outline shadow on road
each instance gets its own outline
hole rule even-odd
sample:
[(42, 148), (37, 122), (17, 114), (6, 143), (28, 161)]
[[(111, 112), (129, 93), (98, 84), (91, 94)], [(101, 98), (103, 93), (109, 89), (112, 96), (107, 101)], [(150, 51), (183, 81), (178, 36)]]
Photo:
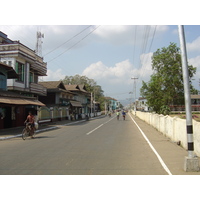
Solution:
[[(32, 140), (39, 139), (50, 138), (54, 138), (56, 137), (46, 136), (34, 136), (36, 137)], [(31, 139), (31, 138), (30, 137), (30, 139)]]

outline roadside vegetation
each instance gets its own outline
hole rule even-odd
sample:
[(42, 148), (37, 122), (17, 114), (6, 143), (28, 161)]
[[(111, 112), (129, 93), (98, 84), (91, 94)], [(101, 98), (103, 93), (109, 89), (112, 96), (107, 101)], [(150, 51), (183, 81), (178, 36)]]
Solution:
[[(170, 112), (170, 105), (184, 105), (184, 88), (182, 72), (182, 68), (180, 48), (174, 43), (170, 43), (169, 47), (163, 47), (162, 49), (158, 49), (152, 56), (152, 64), (153, 74), (152, 74), (149, 82), (142, 82), (142, 86), (140, 90), (141, 95), (147, 99), (147, 103), (151, 110), (156, 113), (161, 114), (168, 115)], [(188, 65), (189, 75), (190, 86), (191, 94), (198, 94), (198, 92), (192, 85), (191, 81), (196, 72), (196, 68), (191, 65)]]

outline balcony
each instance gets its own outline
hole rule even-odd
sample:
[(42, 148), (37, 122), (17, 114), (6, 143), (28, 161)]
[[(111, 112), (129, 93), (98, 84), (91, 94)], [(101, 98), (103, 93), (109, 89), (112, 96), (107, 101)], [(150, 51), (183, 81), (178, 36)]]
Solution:
[(47, 65), (44, 61), (43, 63), (43, 58), (39, 56), (32, 50), (20, 43), (16, 42), (17, 43), (10, 44), (6, 44), (0, 45), (0, 56), (3, 57), (18, 57), (23, 58), (23, 59), (31, 64), (31, 68), (36, 71), (36, 73), (40, 76), (46, 76), (47, 70)]
[(35, 83), (30, 83), (30, 92), (33, 93), (43, 96), (46, 96), (47, 94), (47, 89), (43, 86), (39, 84)]

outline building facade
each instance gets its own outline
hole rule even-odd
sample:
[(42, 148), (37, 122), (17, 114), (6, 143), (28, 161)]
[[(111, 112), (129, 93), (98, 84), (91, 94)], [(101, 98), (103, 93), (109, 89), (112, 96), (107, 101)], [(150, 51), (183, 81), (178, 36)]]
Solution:
[(24, 122), (26, 116), (27, 108), (29, 108), (29, 106), (45, 106), (35, 98), (33, 97), (24, 96), (14, 92), (7, 91), (7, 80), (14, 79), (18, 78), (18, 76), (14, 69), (10, 66), (7, 65), (3, 63), (0, 63), (0, 129), (22, 126)]
[[(38, 80), (40, 76), (46, 76), (47, 68), (47, 63), (43, 62), (43, 58), (39, 56), (32, 50), (18, 41), (13, 41), (7, 37), (5, 33), (0, 32), (0, 62), (7, 66), (11, 67), (17, 74), (17, 77), (11, 79), (7, 79), (5, 84), (6, 75), (4, 77), (4, 73), (1, 69), (0, 77), (1, 81), (0, 86), (7, 91), (1, 94), (6, 96), (8, 103), (10, 97), (10, 102), (9, 106), (4, 107), (7, 119), (8, 117), (12, 123), (7, 123), (10, 125), (6, 125), (6, 128), (18, 126), (22, 126), (25, 119), (29, 111), (33, 111), (33, 114), (37, 115), (38, 106), (43, 106), (45, 105), (37, 100), (40, 95), (46, 95), (46, 88), (38, 84)], [(17, 120), (14, 120), (14, 114), (20, 116), (20, 120), (17, 116)], [(15, 98), (15, 101), (12, 100)], [(3, 99), (3, 97), (0, 98)]]
[(7, 83), (8, 90), (16, 92), (26, 96), (38, 97), (40, 95), (46, 95), (46, 88), (45, 88), (38, 84), (39, 77), (42, 76), (46, 76), (47, 70), (47, 65), (44, 61), (43, 63), (43, 58), (37, 55), (34, 51), (22, 44), (18, 41), (13, 41), (7, 38), (7, 35), (1, 32), (0, 33), (0, 62), (1, 62), (10, 66), (15, 70), (18, 75), (18, 79), (9, 79)]

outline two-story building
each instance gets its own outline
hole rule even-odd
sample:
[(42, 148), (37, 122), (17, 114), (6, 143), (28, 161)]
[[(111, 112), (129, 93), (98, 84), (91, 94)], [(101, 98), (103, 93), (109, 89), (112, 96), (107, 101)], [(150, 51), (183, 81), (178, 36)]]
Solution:
[(76, 118), (80, 118), (80, 117), (84, 118), (85, 116), (85, 114), (87, 114), (91, 113), (91, 96), (89, 92), (87, 92), (85, 85), (65, 85), (65, 88), (69, 91), (73, 92), (75, 94), (74, 99), (76, 102), (71, 101), (71, 106), (72, 104), (74, 115), (75, 113)]
[(7, 80), (13, 79), (17, 79), (18, 77), (17, 73), (16, 72), (12, 67), (0, 62), (0, 129), (8, 128), (13, 127), (22, 126), (24, 122), (26, 115), (25, 117), (27, 107), (32, 106), (45, 106), (35, 98), (33, 97), (24, 96), (14, 92), (7, 91)]
[[(82, 106), (79, 102), (74, 100), (74, 98), (75, 94), (73, 92), (66, 90), (65, 86), (62, 81), (44, 81), (38, 83), (47, 89), (47, 96), (40, 96), (39, 99), (40, 101), (44, 102), (47, 108), (41, 108), (41, 110), (39, 118), (41, 121), (48, 120), (56, 120), (69, 119), (71, 114), (73, 113), (73, 107), (78, 108), (76, 107)], [(45, 110), (49, 110), (49, 112), (45, 112)]]
[[(7, 91), (13, 92), (17, 95), (25, 98), (29, 97), (34, 98), (36, 101), (40, 95), (46, 95), (46, 88), (38, 84), (38, 80), (40, 76), (46, 76), (47, 68), (46, 64), (43, 60), (43, 58), (39, 56), (32, 50), (18, 41), (13, 41), (7, 37), (6, 33), (0, 32), (0, 62), (1, 62), (11, 67), (15, 70), (18, 75), (15, 79), (7, 79)], [(37, 110), (39, 105), (45, 105), (40, 102), (39, 104), (26, 104), (23, 118), (24, 119), (30, 110), (35, 114), (37, 114)], [(20, 121), (17, 125), (22, 124)], [(22, 110), (20, 111), (18, 110), (17, 112), (22, 112)]]
[(120, 102), (113, 98), (109, 97), (105, 97), (106, 103), (106, 107), (107, 111), (116, 111), (114, 110), (119, 109)]
[(18, 75), (18, 79), (11, 79), (7, 81), (8, 90), (12, 91), (11, 90), (21, 94), (27, 96), (37, 97), (41, 95), (46, 95), (46, 88), (37, 83), (40, 76), (46, 76), (47, 70), (47, 65), (44, 61), (43, 63), (43, 58), (39, 56), (32, 50), (18, 41), (13, 41), (7, 38), (7, 35), (1, 32), (0, 33), (0, 62), (2, 62), (12, 67), (16, 71)]

